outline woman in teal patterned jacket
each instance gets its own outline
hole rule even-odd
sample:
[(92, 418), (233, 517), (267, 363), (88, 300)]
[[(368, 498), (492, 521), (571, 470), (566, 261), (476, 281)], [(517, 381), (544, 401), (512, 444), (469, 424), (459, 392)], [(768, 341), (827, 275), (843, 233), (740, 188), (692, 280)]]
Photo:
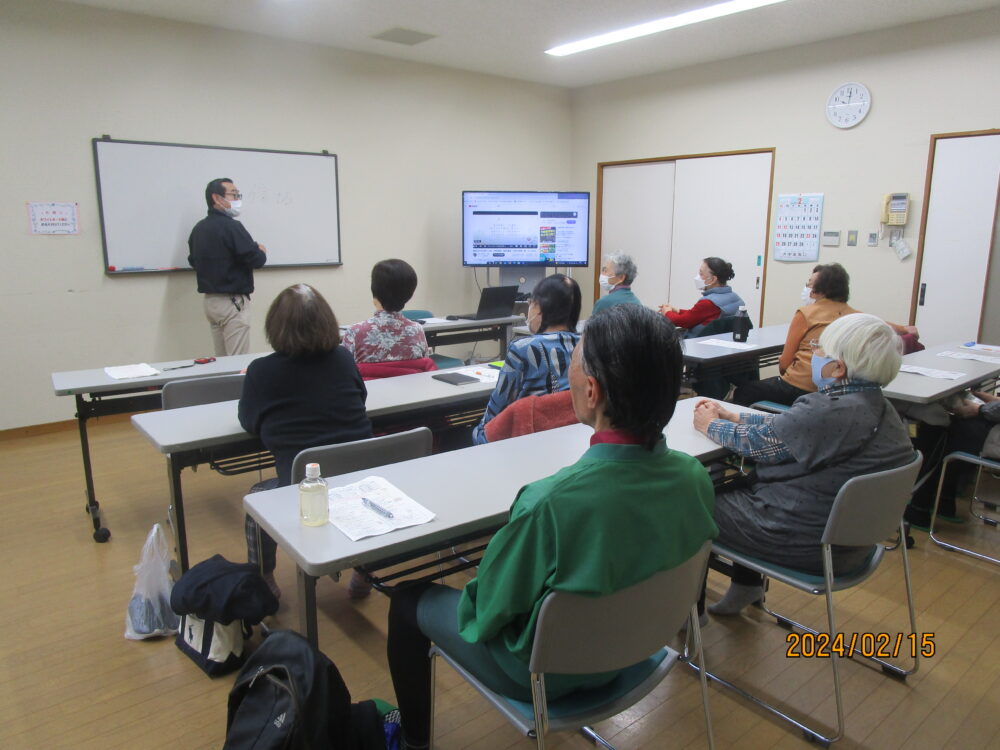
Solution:
[(503, 367), (482, 419), (472, 432), (475, 444), (487, 443), (484, 426), (510, 404), (525, 396), (546, 394), (569, 389), (568, 374), (571, 355), (579, 339), (576, 329), (581, 306), (581, 293), (578, 284), (571, 278), (559, 273), (544, 277), (534, 288), (528, 310), (527, 323), (532, 336), (514, 341), (509, 346)]

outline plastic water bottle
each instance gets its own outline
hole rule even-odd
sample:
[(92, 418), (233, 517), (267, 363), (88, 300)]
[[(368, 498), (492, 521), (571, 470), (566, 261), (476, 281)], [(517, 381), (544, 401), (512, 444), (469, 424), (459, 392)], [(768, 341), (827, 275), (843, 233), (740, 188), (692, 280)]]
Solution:
[(733, 325), (733, 341), (746, 342), (751, 327), (751, 323), (748, 315), (746, 306), (740, 306), (739, 310)]
[(300, 516), (303, 524), (309, 526), (321, 526), (329, 522), (328, 488), (326, 482), (320, 475), (320, 467), (318, 463), (311, 463), (306, 465), (306, 478), (299, 484)]

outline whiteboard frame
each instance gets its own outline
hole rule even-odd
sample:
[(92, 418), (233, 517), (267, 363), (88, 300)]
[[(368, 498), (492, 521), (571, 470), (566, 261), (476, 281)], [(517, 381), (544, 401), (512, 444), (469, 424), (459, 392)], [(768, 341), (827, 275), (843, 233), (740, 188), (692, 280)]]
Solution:
[(270, 268), (324, 267), (339, 266), (343, 264), (343, 255), (341, 241), (339, 200), (339, 161), (337, 155), (324, 150), (317, 152), (241, 147), (235, 147), (119, 139), (112, 138), (108, 135), (91, 138), (94, 164), (97, 199), (101, 232), (103, 268), (105, 275), (111, 277), (148, 274), (177, 273), (189, 273), (194, 271), (192, 267), (135, 269), (126, 270), (126, 268), (111, 270), (108, 254), (108, 241), (105, 221), (98, 145), (102, 143), (201, 149), (216, 151), (231, 151), (325, 157), (332, 158), (334, 167), (334, 203), (336, 210), (337, 261), (323, 262), (281, 263), (275, 264), (270, 262), (259, 270)]

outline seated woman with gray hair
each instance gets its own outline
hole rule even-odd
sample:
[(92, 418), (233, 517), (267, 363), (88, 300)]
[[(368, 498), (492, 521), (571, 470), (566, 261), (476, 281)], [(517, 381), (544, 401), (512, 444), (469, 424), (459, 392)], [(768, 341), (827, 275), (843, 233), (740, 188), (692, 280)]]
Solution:
[[(881, 390), (897, 375), (901, 362), (899, 339), (890, 327), (874, 315), (855, 313), (836, 319), (823, 332), (811, 359), (812, 377), (818, 391), (798, 398), (788, 412), (775, 415), (732, 413), (713, 401), (702, 401), (695, 407), (694, 426), (714, 441), (756, 462), (755, 470), (744, 485), (718, 489), (713, 515), (720, 529), (719, 541), (741, 552), (801, 571), (822, 575), (821, 538), (838, 491), (851, 477), (902, 466), (914, 456), (906, 428)], [(754, 571), (736, 565), (730, 590), (708, 611), (721, 615), (734, 615), (761, 598), (761, 578)], [(863, 562), (869, 548), (835, 547), (832, 552), (835, 575), (851, 571)]]
[(639, 299), (631, 290), (631, 286), (637, 275), (637, 267), (633, 259), (630, 255), (620, 252), (615, 252), (604, 259), (601, 267), (600, 284), (603, 296), (594, 302), (592, 315), (618, 304), (631, 304), (642, 305)]

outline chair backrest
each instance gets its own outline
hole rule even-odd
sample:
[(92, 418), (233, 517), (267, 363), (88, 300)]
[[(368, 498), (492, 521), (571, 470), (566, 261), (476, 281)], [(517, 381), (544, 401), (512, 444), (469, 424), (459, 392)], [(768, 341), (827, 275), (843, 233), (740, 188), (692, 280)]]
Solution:
[(431, 455), (433, 441), (431, 431), (426, 427), (420, 427), (408, 431), (356, 441), (312, 448), (301, 451), (295, 458), (292, 465), (291, 478), (293, 483), (299, 483), (305, 476), (305, 468), (308, 463), (319, 463), (322, 476), (332, 476)]
[(562, 592), (551, 592), (540, 607), (529, 666), (532, 672), (579, 673), (595, 673), (620, 669), (642, 661), (664, 646), (680, 629), (701, 591), (711, 545), (711, 539), (687, 561), (671, 569), (657, 573), (644, 581), (610, 595), (594, 597)]
[(523, 397), (508, 405), (495, 417), (486, 424), (484, 431), (488, 441), (492, 443), (509, 438), (556, 428), (580, 422), (573, 408), (570, 391), (558, 391), (554, 393)]
[(359, 372), (364, 380), (371, 380), (432, 371), (438, 369), (434, 360), (428, 357), (414, 359), (379, 362), (357, 362)]
[(426, 319), (434, 317), (432, 312), (428, 310), (412, 309), (407, 310), (402, 310), (401, 313), (404, 317), (410, 320)]
[(162, 409), (171, 409), (202, 404), (233, 400), (241, 398), (244, 374), (234, 374), (172, 381), (165, 384), (162, 390)]
[[(697, 332), (697, 337), (727, 333), (732, 333), (737, 316), (725, 316), (718, 318), (703, 325)], [(750, 327), (752, 330), (753, 326), (751, 321)]]
[(910, 500), (922, 461), (922, 454), (917, 450), (911, 461), (900, 467), (851, 478), (842, 486), (835, 499), (822, 539), (822, 543), (860, 547), (874, 545), (891, 536), (898, 529), (906, 505)]

